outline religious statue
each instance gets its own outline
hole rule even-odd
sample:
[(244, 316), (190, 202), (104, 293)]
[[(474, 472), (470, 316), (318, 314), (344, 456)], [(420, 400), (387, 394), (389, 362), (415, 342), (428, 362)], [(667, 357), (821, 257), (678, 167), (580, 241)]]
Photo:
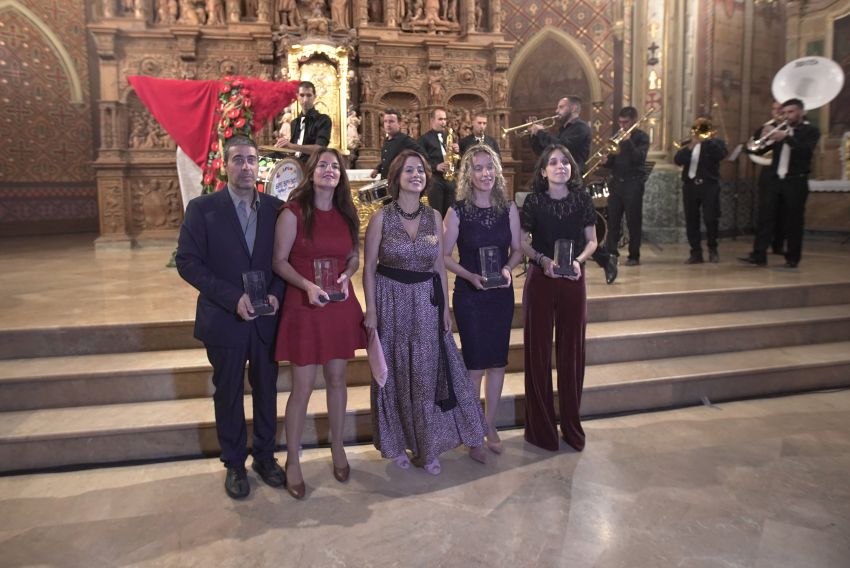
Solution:
[(456, 21), (456, 0), (442, 0), (441, 5), (442, 3), (441, 10), (442, 19), (448, 21)]
[(349, 29), (348, 18), (348, 0), (330, 0), (331, 18), (334, 29)]
[(349, 112), (347, 120), (347, 144), (349, 149), (357, 149), (360, 145), (360, 136), (358, 131), (361, 121), (354, 110)]
[(289, 28), (300, 27), (300, 17), (297, 6), (296, 0), (276, 0), (277, 3), (276, 10), (279, 16), (279, 23), (281, 27), (287, 27)]
[(286, 108), (281, 118), (280, 129), (279, 127), (278, 135), (279, 139), (284, 139), (288, 142), (291, 138), (291, 123), (293, 116), (291, 106)]
[(245, 0), (245, 16), (248, 18), (257, 18), (259, 8), (258, 4), (259, 4), (258, 0)]
[[(422, 22), (435, 23), (441, 20), (439, 13), (440, 7), (440, 0), (424, 0), (424, 14), (423, 12), (420, 17), (413, 18), (416, 20)], [(417, 2), (421, 2), (421, 0), (417, 0)]]
[(505, 107), (507, 104), (507, 80), (503, 77), (497, 77), (493, 79), (495, 93), (495, 97), (497, 106)]
[(324, 13), (324, 0), (312, 0), (310, 17), (307, 20), (306, 30), (308, 34), (323, 35), (328, 34), (328, 22)]
[(207, 16), (206, 25), (211, 26), (224, 25), (226, 21), (225, 17), (224, 0), (206, 0), (206, 8)]
[(109, 18), (115, 17), (114, 0), (103, 0), (103, 16)]
[(383, 13), (381, 0), (368, 0), (368, 21), (371, 23), (379, 23), (382, 21)]
[(439, 104), (441, 99), (442, 93), (442, 88), (441, 77), (437, 74), (432, 74), (429, 78), (429, 90), (430, 100), (431, 104)]
[(272, 0), (260, 0), (257, 3), (257, 9), (256, 11), (257, 21), (261, 23), (268, 23), (270, 20), (269, 2)]
[(199, 15), (195, 8), (193, 0), (180, 0), (180, 17), (177, 23), (189, 25), (199, 25), (201, 22)]
[(474, 27), (475, 31), (484, 31), (484, 27), (483, 17), (484, 13), (483, 6), (483, 0), (475, 0), (474, 17)]
[(227, 22), (232, 23), (238, 23), (241, 21), (241, 17), (240, 0), (227, 0)]

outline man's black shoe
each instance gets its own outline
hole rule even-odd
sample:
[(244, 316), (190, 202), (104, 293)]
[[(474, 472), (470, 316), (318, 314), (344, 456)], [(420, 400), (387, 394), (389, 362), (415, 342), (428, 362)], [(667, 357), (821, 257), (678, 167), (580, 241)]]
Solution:
[(784, 268), (793, 269), (797, 268), (798, 266), (798, 262), (788, 261), (784, 264)]
[(691, 265), (692, 264), (699, 264), (704, 262), (702, 255), (695, 255), (693, 254), (689, 256), (689, 257), (685, 262), (685, 264)]
[(750, 255), (745, 257), (738, 257), (739, 261), (750, 264), (756, 266), (761, 266), (759, 267), (767, 266), (767, 262), (766, 259), (757, 259), (754, 255)]
[(613, 284), (617, 277), (618, 273), (618, 260), (616, 255), (610, 255), (604, 269), (607, 284)]
[(286, 483), (286, 478), (285, 473), (274, 458), (259, 459), (253, 459), (252, 468), (262, 479), (267, 485), (274, 487), (285, 487)]
[(242, 499), (248, 496), (250, 492), (250, 486), (248, 482), (246, 470), (243, 466), (228, 466), (225, 481), (225, 488), (227, 495), (234, 499)]
[(627, 260), (626, 265), (627, 266), (636, 266), (640, 265), (640, 263), (639, 259), (637, 259), (631, 258)]
[(719, 254), (717, 250), (715, 249), (710, 249), (709, 252), (709, 262), (712, 263), (719, 263)]

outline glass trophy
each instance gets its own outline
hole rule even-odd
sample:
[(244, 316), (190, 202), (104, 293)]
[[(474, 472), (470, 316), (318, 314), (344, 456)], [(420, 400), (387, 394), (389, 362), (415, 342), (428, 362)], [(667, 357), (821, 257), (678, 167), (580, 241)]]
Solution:
[(484, 288), (487, 289), (505, 285), (507, 281), (501, 271), (503, 265), (500, 252), (498, 246), (488, 246), (479, 248), (480, 268)]
[(337, 281), (340, 274), (338, 267), (337, 259), (333, 258), (319, 258), (314, 260), (314, 283), (318, 286), (325, 292), (330, 301), (342, 301), (345, 297), (341, 286)]
[(252, 307), (252, 312), (256, 315), (266, 315), (274, 313), (274, 308), (268, 301), (267, 289), (265, 279), (264, 272), (260, 271), (250, 271), (242, 273), (244, 291), (249, 297)]
[(557, 275), (562, 276), (575, 276), (575, 271), (573, 267), (573, 262), (575, 258), (575, 244), (573, 240), (567, 239), (560, 239), (555, 242), (555, 249), (554, 260), (557, 265), (552, 271)]

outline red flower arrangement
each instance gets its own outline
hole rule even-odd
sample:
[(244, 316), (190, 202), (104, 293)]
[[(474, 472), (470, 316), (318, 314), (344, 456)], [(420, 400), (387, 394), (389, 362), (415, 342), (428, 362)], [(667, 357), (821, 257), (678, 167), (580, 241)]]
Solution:
[(217, 126), (212, 135), (213, 140), (210, 145), (206, 163), (203, 169), (203, 193), (210, 193), (223, 188), (227, 182), (227, 176), (224, 164), (223, 150), (226, 140), (236, 135), (242, 135), (251, 138), (254, 121), (254, 115), (252, 109), (251, 91), (247, 88), (243, 79), (238, 77), (224, 77), (218, 95), (219, 103), (213, 123)]

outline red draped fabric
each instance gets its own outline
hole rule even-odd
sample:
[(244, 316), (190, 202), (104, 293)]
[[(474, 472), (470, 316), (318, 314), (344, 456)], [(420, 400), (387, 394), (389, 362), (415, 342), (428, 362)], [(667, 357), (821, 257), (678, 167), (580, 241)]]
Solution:
[[(202, 167), (206, 163), (211, 142), (217, 139), (214, 129), (219, 92), (223, 81), (206, 81), (163, 79), (143, 76), (128, 76), (129, 80), (138, 96), (158, 122), (192, 160)], [(252, 129), (255, 133), (296, 99), (298, 81), (278, 82), (247, 78), (242, 78), (245, 88), (250, 89), (254, 115)]]

